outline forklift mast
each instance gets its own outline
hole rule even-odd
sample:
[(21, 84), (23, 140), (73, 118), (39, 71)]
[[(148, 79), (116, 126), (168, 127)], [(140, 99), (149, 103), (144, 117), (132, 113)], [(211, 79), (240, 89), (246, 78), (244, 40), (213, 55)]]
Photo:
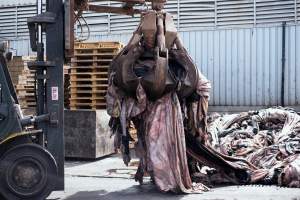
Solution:
[[(49, 121), (38, 123), (37, 128), (42, 130), (43, 134), (39, 138), (39, 143), (47, 149), (53, 156), (57, 164), (58, 174), (55, 190), (64, 190), (64, 135), (63, 131), (64, 109), (64, 87), (63, 89), (64, 75), (63, 67), (64, 61), (64, 7), (63, 0), (46, 0), (46, 12), (41, 13), (34, 17), (28, 19), (28, 24), (30, 35), (31, 49), (37, 53), (37, 60), (33, 62), (28, 63), (28, 67), (33, 70), (36, 70), (37, 87), (37, 116), (48, 115), (49, 117)], [(44, 53), (44, 45), (41, 32), (45, 33), (46, 47), (46, 53)]]

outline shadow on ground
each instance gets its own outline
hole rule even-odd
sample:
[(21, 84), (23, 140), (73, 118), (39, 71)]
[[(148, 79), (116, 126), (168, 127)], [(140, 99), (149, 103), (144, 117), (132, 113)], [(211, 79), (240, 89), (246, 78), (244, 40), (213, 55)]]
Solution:
[[(115, 200), (119, 199), (126, 200), (154, 200), (152, 199), (159, 200), (169, 200), (167, 199), (177, 200), (181, 199), (184, 195), (175, 195), (172, 193), (162, 193), (157, 190), (154, 186), (149, 184), (150, 185), (137, 186), (133, 186), (123, 190), (111, 192), (107, 192), (106, 190), (92, 191), (86, 191), (78, 192), (75, 194), (64, 199), (65, 200)], [(141, 193), (143, 194), (142, 199), (141, 198)]]

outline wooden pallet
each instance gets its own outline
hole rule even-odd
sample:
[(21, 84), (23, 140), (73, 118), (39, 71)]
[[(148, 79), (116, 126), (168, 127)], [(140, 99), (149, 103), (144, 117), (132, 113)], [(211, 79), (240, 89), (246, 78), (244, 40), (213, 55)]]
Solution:
[(98, 99), (96, 99), (92, 97), (93, 98), (78, 98), (70, 99), (70, 109), (72, 110), (89, 109), (93, 110), (102, 109), (106, 109), (106, 102), (104, 98), (103, 97)]
[(75, 67), (71, 68), (71, 74), (77, 74), (81, 73), (79, 74), (86, 73), (98, 73), (103, 72), (108, 73), (109, 65), (101, 66), (100, 67), (96, 66), (80, 66), (72, 65)]
[(17, 93), (20, 104), (22, 108), (31, 108), (36, 106), (35, 86), (34, 72), (33, 71), (25, 70), (24, 70), (22, 74), (19, 76), (19, 80), (17, 85), (16, 88)]
[(122, 43), (118, 42), (83, 42), (85, 43), (77, 42), (79, 43), (75, 43), (74, 48), (75, 50), (79, 50), (83, 49), (88, 50), (94, 50), (94, 49), (98, 50), (113, 49), (121, 49), (123, 47)]
[(95, 105), (91, 104), (93, 105), (88, 104), (84, 105), (76, 104), (78, 105), (70, 105), (70, 110), (105, 110), (106, 108), (106, 103), (104, 103), (100, 105), (99, 104)]
[(8, 70), (9, 72), (14, 85), (15, 87), (18, 84), (19, 74), (20, 76), (25, 68), (25, 66), (23, 58), (21, 56), (17, 56), (12, 58), (14, 59), (8, 62)]
[(95, 110), (98, 109), (106, 109), (106, 102), (105, 98), (106, 92), (108, 85), (108, 72), (110, 64), (114, 57), (116, 56), (123, 46), (120, 42), (97, 42), (93, 43), (75, 43), (75, 55), (71, 62), (70, 77), (70, 110), (87, 109)]
[(35, 57), (26, 56), (26, 57), (22, 56), (24, 57), (15, 57), (12, 61), (8, 63), (8, 69), (11, 75), (17, 93), (18, 99), (22, 109), (33, 108), (36, 106), (35, 89), (35, 71), (29, 70), (27, 64), (30, 61), (34, 61)]

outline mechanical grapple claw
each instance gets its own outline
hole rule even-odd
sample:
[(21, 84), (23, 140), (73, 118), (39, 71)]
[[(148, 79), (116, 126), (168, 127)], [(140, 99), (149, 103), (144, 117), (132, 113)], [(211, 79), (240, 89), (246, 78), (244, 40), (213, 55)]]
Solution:
[(129, 43), (119, 54), (114, 60), (112, 64), (112, 68), (115, 72), (116, 75), (114, 80), (116, 85), (122, 88), (129, 93), (134, 95), (139, 82), (142, 85), (147, 95), (151, 100), (155, 100), (161, 97), (165, 94), (171, 91), (177, 91), (180, 98), (181, 97), (187, 97), (195, 91), (198, 80), (198, 72), (196, 67), (181, 43), (171, 15), (160, 10), (156, 11), (152, 10), (143, 15), (140, 25), (133, 35)]

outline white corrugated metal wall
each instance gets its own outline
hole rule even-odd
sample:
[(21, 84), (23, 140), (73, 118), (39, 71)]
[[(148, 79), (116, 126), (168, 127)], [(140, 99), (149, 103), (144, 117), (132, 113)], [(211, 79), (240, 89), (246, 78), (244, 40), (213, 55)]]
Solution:
[[(284, 94), (285, 100), (285, 104), (288, 105), (293, 105), (300, 106), (300, 52), (300, 27), (299, 25), (297, 26), (291, 26), (288, 30), (286, 34), (287, 34), (286, 43), (287, 41), (286, 48), (286, 70), (285, 75), (286, 73), (285, 82), (285, 96)], [(298, 9), (300, 10), (300, 5)]]
[[(215, 0), (200, 1), (196, 0), (169, 0), (166, 9), (173, 14), (184, 43), (199, 68), (213, 83), (213, 89), (210, 104), (216, 106), (241, 106), (245, 107), (254, 106), (270, 106), (281, 105), (281, 88), (282, 30), (281, 23), (284, 21), (288, 23), (286, 30), (286, 40), (285, 93), (285, 104), (291, 106), (298, 106), (300, 102), (300, 79), (296, 79), (300, 74), (300, 23), (300, 0)], [(102, 40), (121, 41), (126, 44), (131, 34), (130, 34), (140, 19), (108, 14), (85, 13), (85, 17), (90, 25), (91, 34), (90, 41)], [(25, 36), (12, 38), (11, 44), (21, 56), (30, 54), (28, 37)], [(110, 4), (106, 2), (101, 4)]]
[[(187, 31), (179, 32), (186, 47), (200, 70), (212, 81), (213, 87), (210, 104), (218, 106), (273, 106), (280, 105), (281, 101), (281, 93), (282, 51), (282, 26), (273, 26), (269, 27), (245, 28), (213, 30), (207, 31), (203, 30), (199, 31)], [(296, 80), (300, 73), (300, 26), (290, 25), (286, 29), (286, 56), (285, 104), (292, 106), (300, 105), (300, 79)], [(98, 35), (93, 36), (91, 40), (96, 41), (100, 40), (107, 41), (121, 41), (126, 44), (132, 34), (120, 34)]]

